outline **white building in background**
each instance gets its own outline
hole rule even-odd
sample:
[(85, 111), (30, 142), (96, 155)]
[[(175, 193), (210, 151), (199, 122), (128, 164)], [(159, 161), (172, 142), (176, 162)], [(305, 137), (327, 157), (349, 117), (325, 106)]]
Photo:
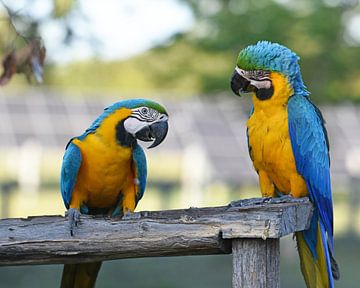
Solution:
[[(178, 155), (182, 162), (178, 178), (182, 185), (183, 190), (193, 190), (191, 201), (195, 206), (203, 196), (198, 194), (199, 188), (212, 182), (218, 181), (234, 185), (253, 184), (257, 183), (257, 178), (248, 155), (246, 135), (246, 123), (251, 105), (245, 100), (225, 95), (217, 98), (195, 97), (179, 101), (164, 99), (157, 99), (166, 106), (170, 116), (169, 122), (170, 126), (169, 134), (161, 148), (147, 154), (156, 155)], [(0, 95), (0, 162), (7, 166), (0, 168), (0, 181), (10, 177), (16, 178), (21, 187), (27, 187), (28, 194), (38, 189), (42, 173), (48, 173), (47, 169), (41, 170), (41, 161), (53, 161), (58, 169), (61, 164), (61, 159), (65, 146), (70, 138), (81, 134), (103, 110), (103, 108), (114, 102), (121, 100), (117, 97), (65, 97), (50, 91), (36, 90), (29, 90), (28, 94), (10, 95)], [(342, 106), (325, 106), (321, 107), (327, 126), (330, 141), (331, 167), (333, 183), (347, 182), (351, 171), (357, 171), (359, 165), (354, 155), (346, 156), (345, 151), (357, 151), (360, 144), (360, 107), (344, 105)], [(56, 153), (56, 157), (49, 157), (49, 151)], [(8, 171), (13, 171), (10, 176)]]

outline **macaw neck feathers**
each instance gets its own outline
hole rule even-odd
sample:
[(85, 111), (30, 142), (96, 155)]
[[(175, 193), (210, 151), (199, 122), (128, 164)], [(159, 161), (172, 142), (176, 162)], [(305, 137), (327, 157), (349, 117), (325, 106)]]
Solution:
[(116, 139), (118, 143), (119, 144), (124, 147), (134, 147), (137, 143), (137, 142), (136, 138), (126, 131), (124, 125), (124, 120), (121, 120), (116, 126)]
[(136, 140), (131, 138), (128, 134), (124, 128), (123, 121), (131, 115), (131, 110), (127, 108), (122, 108), (111, 113), (107, 113), (107, 110), (94, 121), (93, 123), (81, 136), (77, 137), (80, 140), (84, 140), (87, 136), (91, 134), (95, 134), (101, 136), (102, 140), (106, 142), (111, 145), (116, 144), (124, 145), (126, 147), (132, 146), (136, 144)]
[(280, 73), (276, 72), (271, 72), (270, 77), (272, 83), (273, 93), (271, 97), (267, 99), (259, 99), (255, 93), (253, 97), (254, 111), (263, 110), (265, 114), (271, 114), (275, 113), (278, 108), (284, 109), (285, 105), (286, 105), (288, 100), (294, 93), (294, 92), (287, 79), (287, 78)]

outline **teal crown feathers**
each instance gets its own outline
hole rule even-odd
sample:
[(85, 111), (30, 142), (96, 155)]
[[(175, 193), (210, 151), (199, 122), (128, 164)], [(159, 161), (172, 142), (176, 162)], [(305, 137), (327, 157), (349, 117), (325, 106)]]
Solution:
[(237, 66), (242, 69), (247, 70), (265, 70), (278, 72), (286, 76), (294, 90), (295, 94), (306, 96), (309, 94), (302, 80), (300, 68), (298, 64), (299, 57), (288, 48), (279, 44), (266, 41), (260, 41), (253, 45), (249, 46), (240, 51), (237, 61)]

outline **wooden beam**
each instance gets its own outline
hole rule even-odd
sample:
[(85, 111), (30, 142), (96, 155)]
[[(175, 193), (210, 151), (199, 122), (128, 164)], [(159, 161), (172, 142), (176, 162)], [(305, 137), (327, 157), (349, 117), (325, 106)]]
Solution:
[(231, 240), (237, 238), (279, 238), (290, 233), (303, 230), (308, 227), (313, 208), (307, 198), (297, 199), (280, 199), (255, 198), (232, 202), (228, 206), (205, 208), (193, 208), (182, 210), (174, 210), (150, 212), (146, 211), (135, 213), (131, 219), (124, 220), (117, 218), (88, 216), (82, 215), (80, 224), (75, 231), (75, 237), (70, 236), (67, 219), (61, 216), (47, 216), (29, 217), (25, 219), (0, 219), (0, 265), (52, 264), (90, 262), (124, 258), (208, 254), (231, 253)]

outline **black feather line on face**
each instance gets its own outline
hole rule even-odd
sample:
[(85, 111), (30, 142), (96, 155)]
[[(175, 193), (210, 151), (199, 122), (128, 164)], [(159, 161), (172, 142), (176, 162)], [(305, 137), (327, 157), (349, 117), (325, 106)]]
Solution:
[(244, 70), (238, 69), (244, 77), (252, 80), (261, 81), (266, 80), (270, 80), (270, 73), (272, 72), (265, 70)]
[(129, 133), (126, 130), (124, 126), (124, 120), (121, 120), (116, 126), (116, 137), (118, 144), (119, 144), (124, 147), (134, 147), (137, 142), (135, 137), (134, 137)]
[[(260, 70), (254, 70), (250, 71), (245, 71), (245, 75), (248, 75), (250, 80), (257, 81), (251, 83), (256, 89), (255, 93), (257, 98), (260, 100), (266, 100), (271, 98), (274, 92), (274, 90), (270, 77), (270, 71)], [(265, 87), (269, 85), (270, 83), (270, 87)]]
[(149, 123), (154, 121), (154, 119), (149, 119), (141, 117), (138, 116), (140, 115), (132, 114), (132, 116), (127, 117), (130, 118), (134, 118), (142, 122), (146, 122)]
[(265, 88), (257, 89), (256, 93), (256, 97), (260, 100), (266, 100), (271, 98), (274, 92), (274, 91), (272, 84), (270, 88)]

